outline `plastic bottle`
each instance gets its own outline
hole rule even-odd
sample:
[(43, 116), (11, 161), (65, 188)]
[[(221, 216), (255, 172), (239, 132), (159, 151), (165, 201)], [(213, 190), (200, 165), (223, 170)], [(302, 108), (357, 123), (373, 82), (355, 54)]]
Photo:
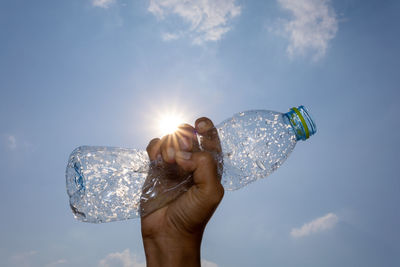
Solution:
[[(107, 222), (135, 218), (139, 216), (142, 187), (145, 182), (150, 163), (146, 152), (132, 149), (90, 146), (82, 146), (77, 148), (71, 153), (66, 170), (66, 182), (71, 208), (76, 218), (81, 221), (95, 223)], [(292, 108), (288, 113), (260, 110), (255, 110), (238, 113), (216, 126), (220, 138), (222, 149), (223, 168), (222, 183), (226, 190), (236, 190), (256, 180), (266, 177), (281, 166), (294, 148), (298, 140), (306, 140), (316, 132), (316, 127), (305, 107)], [(155, 192), (150, 192), (150, 196), (156, 198)]]

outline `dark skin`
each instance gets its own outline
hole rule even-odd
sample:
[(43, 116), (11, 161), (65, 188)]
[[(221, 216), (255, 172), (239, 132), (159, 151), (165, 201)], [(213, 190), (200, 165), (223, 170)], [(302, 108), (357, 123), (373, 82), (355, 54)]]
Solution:
[[(153, 139), (148, 145), (147, 150), (150, 160), (162, 159), (165, 164), (157, 170), (157, 175), (164, 179), (180, 179), (190, 176), (194, 179), (192, 183), (187, 185), (187, 191), (176, 196), (169, 196), (162, 201), (167, 204), (153, 211), (151, 207), (160, 205), (156, 202), (141, 203), (143, 209), (152, 211), (141, 217), (142, 234), (147, 263), (147, 267), (154, 267), (161, 266), (165, 267), (172, 266), (200, 267), (200, 250), (202, 238), (205, 227), (224, 195), (224, 189), (220, 182), (221, 178), (217, 170), (217, 163), (214, 156), (222, 152), (217, 132), (211, 120), (203, 117), (196, 120), (194, 128), (189, 125), (182, 125), (176, 133), (166, 136), (161, 139)], [(194, 134), (195, 129), (201, 140), (201, 150)], [(147, 181), (151, 180), (153, 174), (150, 172)], [(174, 172), (162, 170), (172, 168)]]

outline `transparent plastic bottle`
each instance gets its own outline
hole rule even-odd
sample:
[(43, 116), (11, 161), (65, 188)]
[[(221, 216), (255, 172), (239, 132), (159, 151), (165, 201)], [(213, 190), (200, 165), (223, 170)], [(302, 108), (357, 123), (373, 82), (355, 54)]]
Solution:
[[(132, 149), (90, 146), (82, 146), (75, 149), (70, 155), (66, 171), (66, 184), (70, 202), (70, 206), (76, 218), (81, 221), (95, 223), (107, 222), (134, 218), (139, 217), (140, 203), (142, 188), (146, 178), (150, 163), (146, 152)], [(261, 178), (266, 177), (281, 166), (294, 148), (298, 140), (305, 140), (316, 133), (316, 127), (309, 113), (303, 105), (286, 113), (263, 110), (255, 110), (238, 113), (216, 126), (221, 141), (223, 166), (222, 183), (226, 190), (235, 190)]]

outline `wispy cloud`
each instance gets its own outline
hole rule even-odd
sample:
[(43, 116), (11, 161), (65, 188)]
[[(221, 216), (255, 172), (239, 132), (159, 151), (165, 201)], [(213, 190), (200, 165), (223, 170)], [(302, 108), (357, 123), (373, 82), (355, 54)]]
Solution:
[(312, 221), (303, 225), (302, 227), (298, 228), (293, 228), (290, 233), (292, 237), (297, 238), (303, 237), (312, 234), (324, 231), (332, 228), (336, 225), (338, 221), (338, 216), (333, 213), (329, 213)]
[(33, 150), (34, 149), (34, 145), (29, 142), (25, 137), (17, 134), (4, 133), (0, 133), (0, 149), (5, 149), (5, 151), (8, 151), (13, 153), (20, 152), (29, 152)]
[[(194, 44), (202, 44), (208, 41), (217, 41), (221, 39), (224, 34), (228, 32), (231, 28), (229, 24), (231, 19), (241, 14), (241, 7), (235, 3), (235, 0), (205, 0), (201, 1), (195, 0), (150, 0), (149, 11), (160, 19), (164, 19), (168, 16), (175, 15), (183, 19), (189, 26), (187, 32), (192, 38)], [(172, 35), (175, 37), (179, 37), (181, 35)]]
[(172, 33), (165, 33), (162, 35), (162, 39), (165, 41), (170, 41), (175, 40), (180, 38), (180, 34)]
[(92, 5), (97, 7), (106, 8), (110, 7), (111, 5), (115, 3), (116, 0), (92, 0)]
[(7, 144), (9, 149), (11, 150), (15, 150), (17, 147), (17, 141), (15, 136), (13, 135), (8, 135), (7, 138)]
[(26, 252), (21, 252), (13, 255), (11, 258), (11, 262), (13, 265), (14, 266), (23, 267), (27, 267), (31, 266), (31, 261), (33, 256), (37, 254), (38, 252), (34, 250)]
[(67, 263), (67, 260), (65, 259), (60, 259), (58, 260), (57, 260), (53, 262), (48, 263), (46, 266), (47, 267), (52, 267), (60, 265)]
[(136, 255), (131, 255), (130, 250), (128, 249), (123, 250), (125, 251), (119, 252), (111, 253), (107, 255), (104, 259), (100, 260), (99, 264), (97, 265), (100, 267), (112, 267), (116, 266), (129, 267), (145, 267), (146, 263), (138, 261)]
[(278, 2), (282, 8), (290, 12), (292, 16), (292, 19), (288, 20), (283, 19), (279, 20), (278, 25), (277, 32), (288, 38), (290, 43), (287, 48), (288, 55), (292, 57), (298, 54), (304, 55), (308, 52), (312, 53), (314, 61), (318, 60), (324, 56), (328, 47), (329, 41), (334, 38), (338, 30), (338, 23), (336, 14), (331, 4), (330, 0), (278, 0)]

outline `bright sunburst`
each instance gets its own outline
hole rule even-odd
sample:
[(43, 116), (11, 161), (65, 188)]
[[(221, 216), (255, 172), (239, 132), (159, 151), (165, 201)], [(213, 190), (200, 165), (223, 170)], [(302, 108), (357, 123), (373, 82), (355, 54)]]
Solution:
[(184, 101), (177, 99), (171, 99), (171, 96), (166, 102), (160, 101), (152, 103), (148, 110), (153, 112), (146, 112), (145, 118), (148, 123), (146, 128), (149, 128), (149, 137), (156, 137), (160, 138), (177, 130), (179, 125), (186, 123), (192, 124), (193, 116), (183, 103)]
[(185, 123), (185, 119), (181, 114), (177, 113), (167, 113), (160, 116), (159, 117), (158, 125), (161, 136), (163, 136), (175, 132), (180, 124)]

